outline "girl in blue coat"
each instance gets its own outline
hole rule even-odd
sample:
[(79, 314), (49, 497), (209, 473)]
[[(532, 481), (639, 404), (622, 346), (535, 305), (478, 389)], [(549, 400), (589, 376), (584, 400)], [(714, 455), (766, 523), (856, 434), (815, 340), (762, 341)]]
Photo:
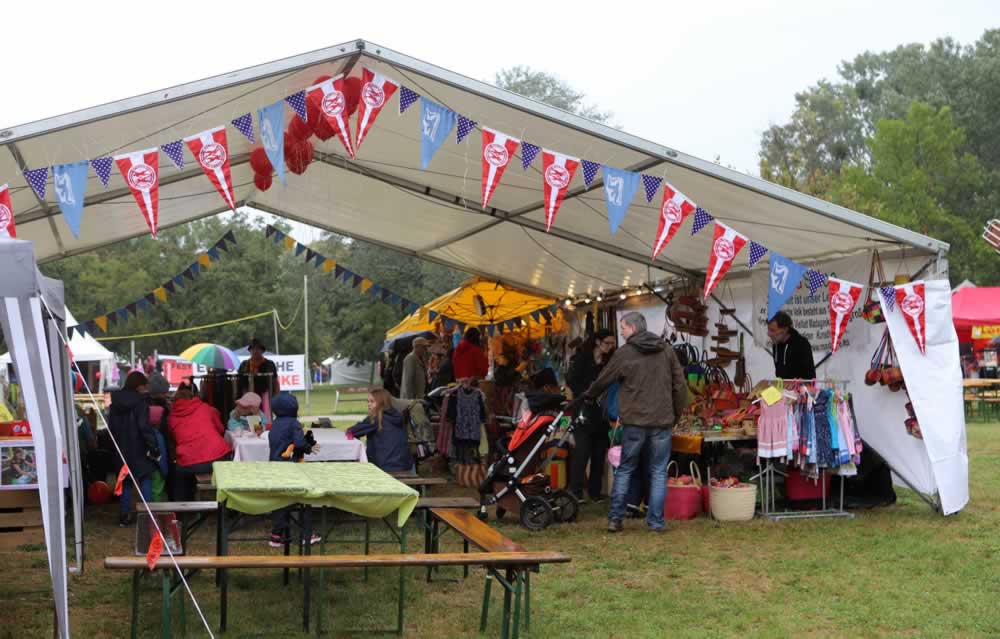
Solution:
[(415, 467), (409, 449), (407, 424), (403, 414), (392, 406), (392, 397), (384, 388), (374, 388), (369, 391), (368, 400), (368, 418), (349, 428), (347, 434), (350, 439), (367, 437), (366, 450), (369, 462), (388, 472), (411, 471)]

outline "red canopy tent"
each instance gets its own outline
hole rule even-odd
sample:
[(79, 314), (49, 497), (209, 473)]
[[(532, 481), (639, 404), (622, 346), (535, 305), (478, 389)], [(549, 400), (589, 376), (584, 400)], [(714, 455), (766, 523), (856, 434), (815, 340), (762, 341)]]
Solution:
[[(972, 342), (971, 332), (972, 326), (989, 325), (1000, 325), (1000, 287), (967, 287), (959, 290), (953, 294), (952, 299), (953, 320), (961, 343)], [(979, 342), (984, 344), (990, 340), (976, 340), (978, 348), (982, 346)]]

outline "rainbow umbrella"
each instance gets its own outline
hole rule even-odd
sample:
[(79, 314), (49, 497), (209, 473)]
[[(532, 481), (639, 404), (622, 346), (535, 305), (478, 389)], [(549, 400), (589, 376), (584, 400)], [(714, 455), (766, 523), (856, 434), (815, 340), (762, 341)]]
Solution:
[(240, 364), (240, 359), (232, 350), (219, 345), (207, 343), (200, 343), (188, 348), (179, 355), (180, 359), (203, 365), (210, 368), (229, 370), (235, 370)]

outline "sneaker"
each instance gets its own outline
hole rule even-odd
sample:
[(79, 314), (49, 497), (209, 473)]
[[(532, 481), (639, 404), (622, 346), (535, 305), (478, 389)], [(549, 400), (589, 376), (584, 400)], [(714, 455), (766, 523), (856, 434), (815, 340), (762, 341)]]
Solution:
[(310, 540), (310, 545), (314, 545), (319, 543), (322, 541), (322, 537), (316, 534), (313, 534)]
[(596, 504), (604, 503), (606, 500), (608, 498), (604, 495), (598, 495), (598, 496), (590, 498), (590, 502)]
[(284, 541), (281, 535), (272, 534), (268, 545), (272, 548), (284, 548)]
[(666, 526), (658, 527), (647, 526), (649, 530), (654, 533), (661, 534), (665, 533), (667, 529)]
[(614, 520), (608, 520), (608, 532), (615, 533), (623, 531), (623, 525), (622, 521)]

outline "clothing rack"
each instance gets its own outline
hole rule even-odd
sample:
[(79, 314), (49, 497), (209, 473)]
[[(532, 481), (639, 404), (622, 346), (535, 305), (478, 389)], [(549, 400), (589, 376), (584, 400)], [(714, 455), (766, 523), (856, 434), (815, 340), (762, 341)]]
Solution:
[[(777, 468), (769, 457), (765, 466), (758, 463), (759, 473), (751, 477), (750, 481), (759, 480), (760, 506), (760, 514), (774, 521), (789, 519), (836, 518), (854, 519), (854, 514), (844, 510), (844, 481), (840, 482), (838, 503), (834, 506), (832, 496), (827, 496), (826, 481), (827, 470), (823, 468), (819, 469), (819, 480), (821, 488), (821, 509), (810, 511), (777, 510), (776, 501), (776, 488), (775, 475), (787, 478), (787, 473)], [(849, 380), (817, 379), (776, 379), (767, 381), (769, 386), (780, 381), (787, 388), (787, 384), (799, 385), (803, 383), (820, 387), (834, 388), (841, 386), (846, 390)]]

